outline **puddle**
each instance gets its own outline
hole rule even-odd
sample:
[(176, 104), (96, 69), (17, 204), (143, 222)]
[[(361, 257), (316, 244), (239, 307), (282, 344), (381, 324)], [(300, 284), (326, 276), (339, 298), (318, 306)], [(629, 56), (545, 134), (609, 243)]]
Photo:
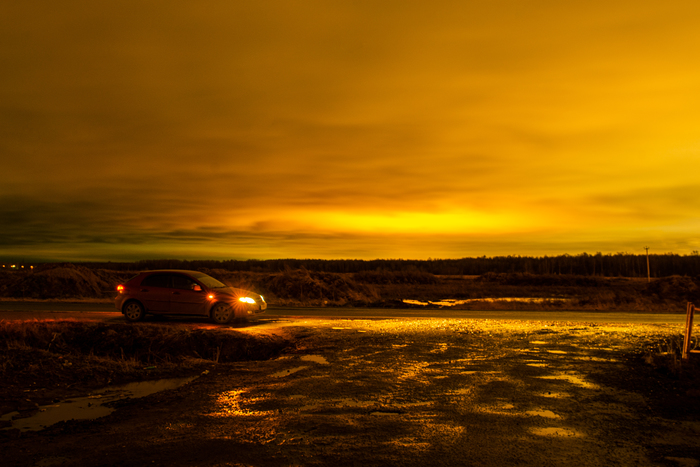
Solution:
[(97, 393), (84, 397), (68, 399), (59, 403), (39, 407), (39, 412), (27, 418), (12, 419), (20, 413), (13, 412), (0, 417), (0, 421), (12, 421), (12, 426), (4, 429), (14, 428), (23, 431), (37, 431), (62, 421), (96, 419), (111, 414), (115, 409), (105, 405), (119, 400), (141, 398), (157, 392), (177, 388), (194, 380), (197, 377), (190, 377), (131, 383), (121, 386), (107, 387)]
[(552, 419), (556, 419), (560, 418), (560, 416), (549, 410), (533, 410), (524, 412), (528, 415), (533, 416), (537, 416)]
[(621, 361), (612, 357), (610, 358), (593, 357), (589, 356), (583, 356), (581, 357), (572, 357), (576, 360), (590, 361), (597, 362), (615, 363)]
[(551, 398), (568, 398), (570, 394), (565, 393), (555, 392), (548, 392), (541, 394), (542, 397)]
[(321, 364), (328, 364), (328, 362), (326, 358), (322, 356), (316, 355), (306, 355), (301, 357), (302, 362), (303, 361), (309, 361)]
[(297, 372), (311, 367), (307, 366), (299, 366), (301, 367), (297, 367), (285, 370), (273, 374), (270, 376), (277, 378), (283, 377)]
[(497, 302), (508, 302), (531, 303), (558, 302), (568, 302), (572, 299), (564, 298), (548, 298), (526, 297), (502, 297), (500, 298), (481, 298), (460, 300), (452, 299), (448, 299), (433, 301), (425, 301), (410, 299), (403, 299), (402, 302), (406, 304), (425, 306), (431, 305), (442, 306), (453, 306), (474, 303), (486, 302), (490, 303)]
[(571, 374), (559, 374), (555, 375), (549, 376), (544, 376), (540, 377), (541, 379), (554, 380), (562, 380), (583, 388), (592, 389), (598, 389), (599, 386), (588, 382), (579, 376)]
[(248, 395), (246, 390), (234, 390), (224, 392), (219, 394), (217, 400), (217, 411), (208, 414), (209, 416), (218, 417), (228, 417), (232, 416), (253, 417), (270, 416), (273, 412), (269, 410), (255, 410), (255, 407), (269, 399), (269, 395), (254, 396)]
[(562, 437), (584, 437), (581, 433), (571, 429), (558, 427), (550, 427), (546, 428), (533, 428), (529, 430), (533, 434), (541, 436)]

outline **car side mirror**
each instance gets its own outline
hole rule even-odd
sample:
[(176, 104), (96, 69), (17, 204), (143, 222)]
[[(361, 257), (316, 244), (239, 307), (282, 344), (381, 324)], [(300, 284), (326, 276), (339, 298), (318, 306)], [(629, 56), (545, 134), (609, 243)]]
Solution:
[(195, 284), (192, 289), (197, 292), (201, 292), (202, 290), (201, 286), (197, 284)]

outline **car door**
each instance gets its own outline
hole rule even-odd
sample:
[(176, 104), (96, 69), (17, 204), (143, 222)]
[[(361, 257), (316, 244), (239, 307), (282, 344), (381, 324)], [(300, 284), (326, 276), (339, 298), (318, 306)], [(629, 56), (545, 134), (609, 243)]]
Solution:
[(170, 298), (170, 313), (177, 314), (181, 314), (202, 315), (206, 313), (206, 291), (193, 279), (185, 275), (175, 274), (172, 278), (172, 292)]
[(172, 295), (171, 278), (171, 274), (153, 274), (144, 278), (139, 286), (138, 297), (148, 312), (155, 313), (165, 313), (169, 311), (171, 295)]

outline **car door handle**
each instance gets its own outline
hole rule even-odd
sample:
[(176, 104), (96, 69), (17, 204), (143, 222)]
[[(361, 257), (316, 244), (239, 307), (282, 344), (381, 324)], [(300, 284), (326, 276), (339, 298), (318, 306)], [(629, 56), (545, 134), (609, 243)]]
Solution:
[(176, 291), (171, 293), (174, 295), (179, 295), (180, 293)]

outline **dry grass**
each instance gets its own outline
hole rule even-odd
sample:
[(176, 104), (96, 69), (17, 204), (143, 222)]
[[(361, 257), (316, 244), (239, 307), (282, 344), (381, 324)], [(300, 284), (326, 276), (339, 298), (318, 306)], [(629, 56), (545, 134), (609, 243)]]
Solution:
[[(489, 273), (478, 276), (438, 276), (413, 268), (397, 271), (380, 269), (355, 273), (335, 273), (287, 268), (279, 273), (248, 272), (234, 272), (221, 269), (201, 270), (229, 285), (255, 291), (264, 295), (271, 306), (334, 306), (389, 307), (399, 306), (404, 299), (428, 301), (515, 297), (553, 299), (549, 301), (528, 304), (519, 308), (525, 310), (555, 310), (561, 308), (561, 299), (566, 299), (566, 309), (650, 312), (684, 312), (686, 302), (700, 302), (700, 287), (694, 277), (674, 276), (655, 279), (650, 283), (640, 279), (593, 276)], [(36, 271), (26, 271), (0, 274), (0, 296), (17, 298), (52, 299), (112, 297), (117, 284), (126, 280), (131, 273), (90, 269), (79, 266), (65, 264), (48, 266)], [(514, 304), (503, 301), (489, 304), (488, 309), (513, 309)], [(465, 308), (484, 309), (484, 304), (474, 304)]]
[(115, 383), (194, 374), (219, 362), (268, 359), (277, 355), (291, 344), (282, 338), (267, 336), (252, 336), (228, 329), (192, 330), (170, 326), (149, 325), (111, 324), (70, 320), (46, 320), (12, 321), (1, 320), (0, 325), (0, 378), (3, 382), (5, 397), (13, 398), (25, 391), (80, 387), (99, 387)]

